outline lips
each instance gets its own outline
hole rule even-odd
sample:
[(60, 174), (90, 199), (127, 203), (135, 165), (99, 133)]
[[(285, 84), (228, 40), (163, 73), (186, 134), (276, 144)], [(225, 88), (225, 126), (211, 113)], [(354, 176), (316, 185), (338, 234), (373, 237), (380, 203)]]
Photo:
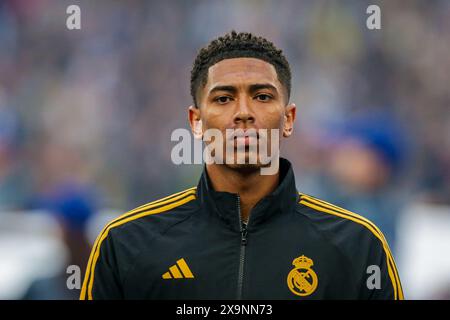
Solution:
[(246, 147), (247, 147), (252, 143), (257, 143), (257, 139), (259, 138), (259, 135), (256, 129), (246, 129), (248, 130), (241, 129), (237, 129), (235, 130), (234, 130), (230, 138), (237, 142), (238, 144), (242, 144)]
[(234, 130), (230, 138), (234, 139), (238, 138), (247, 137), (251, 137), (258, 138), (259, 136), (259, 135), (256, 129), (248, 129), (246, 130), (242, 129), (238, 129)]
[(250, 139), (254, 138), (252, 137), (247, 136), (243, 137), (236, 137), (235, 139), (237, 143), (242, 145), (242, 144), (246, 147), (250, 145), (251, 141)]

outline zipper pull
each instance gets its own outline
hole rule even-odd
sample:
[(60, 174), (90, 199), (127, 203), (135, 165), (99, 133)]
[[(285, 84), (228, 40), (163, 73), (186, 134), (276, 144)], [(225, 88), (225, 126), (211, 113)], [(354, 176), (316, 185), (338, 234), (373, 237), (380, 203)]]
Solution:
[(245, 223), (242, 223), (241, 241), (242, 246), (245, 246), (247, 243), (247, 227)]

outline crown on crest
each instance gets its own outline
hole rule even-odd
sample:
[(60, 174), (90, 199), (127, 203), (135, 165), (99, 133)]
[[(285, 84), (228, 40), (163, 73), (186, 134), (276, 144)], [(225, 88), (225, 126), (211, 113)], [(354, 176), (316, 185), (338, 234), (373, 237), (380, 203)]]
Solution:
[(313, 264), (313, 260), (303, 255), (295, 259), (294, 260), (292, 264), (297, 268), (306, 269), (310, 268)]

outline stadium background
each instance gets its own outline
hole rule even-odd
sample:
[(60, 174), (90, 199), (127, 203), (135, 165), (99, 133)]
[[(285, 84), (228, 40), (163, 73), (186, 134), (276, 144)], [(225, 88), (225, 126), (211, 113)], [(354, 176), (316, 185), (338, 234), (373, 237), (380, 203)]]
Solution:
[[(0, 299), (69, 299), (78, 297), (79, 291), (66, 289), (67, 265), (79, 265), (84, 269), (90, 245), (106, 221), (136, 206), (197, 184), (201, 165), (174, 166), (170, 159), (172, 130), (187, 127), (187, 107), (190, 103), (189, 88), (190, 69), (197, 50), (215, 37), (231, 30), (248, 31), (264, 36), (283, 49), (291, 65), (293, 76), (292, 100), (298, 105), (298, 116), (294, 137), (282, 143), (283, 153), (294, 165), (299, 190), (325, 199), (369, 217), (384, 231), (394, 251), (407, 299), (450, 299), (450, 1), (268, 1), (101, 1), (3, 0), (0, 4)], [(381, 7), (382, 30), (368, 30), (366, 8), (371, 3)], [(68, 30), (66, 9), (72, 3), (81, 7), (82, 30)]]

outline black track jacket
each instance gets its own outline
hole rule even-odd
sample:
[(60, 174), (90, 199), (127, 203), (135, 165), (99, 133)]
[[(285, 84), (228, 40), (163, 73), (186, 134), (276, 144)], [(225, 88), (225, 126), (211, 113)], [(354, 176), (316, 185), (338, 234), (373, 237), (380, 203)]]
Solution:
[(290, 162), (280, 158), (280, 184), (274, 192), (260, 200), (251, 212), (248, 225), (242, 224), (240, 214), (240, 199), (238, 195), (213, 190), (205, 169), (197, 186), (136, 208), (110, 222), (99, 235), (92, 250), (81, 292), (80, 299), (323, 299), (403, 299), (403, 294), (395, 263), (383, 234), (373, 223), (356, 214), (308, 195), (297, 192)]

